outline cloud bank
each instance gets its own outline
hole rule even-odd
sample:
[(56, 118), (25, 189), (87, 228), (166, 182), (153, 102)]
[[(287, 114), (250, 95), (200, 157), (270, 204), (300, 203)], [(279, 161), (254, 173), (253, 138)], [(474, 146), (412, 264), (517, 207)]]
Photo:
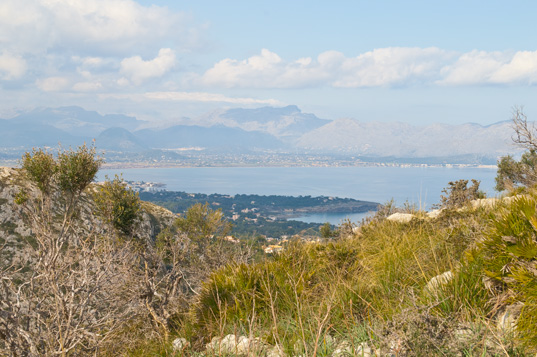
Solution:
[(124, 56), (132, 53), (134, 48), (144, 54), (156, 51), (163, 41), (169, 41), (181, 47), (188, 48), (196, 47), (199, 40), (200, 29), (195, 27), (189, 17), (184, 14), (170, 11), (165, 7), (141, 5), (131, 0), (90, 0), (84, 1), (42, 0), (3, 0), (0, 6), (0, 41), (3, 49), (8, 49), (14, 53), (39, 54), (43, 52), (61, 52), (65, 51), (102, 56)]
[(327, 51), (320, 54), (314, 59), (308, 57), (286, 62), (276, 53), (263, 49), (260, 54), (243, 60), (226, 59), (219, 61), (195, 80), (202, 85), (229, 88), (294, 88), (324, 86), (344, 88), (383, 87), (392, 87), (418, 85), (488, 85), (492, 84), (511, 85), (534, 85), (537, 81), (537, 51), (497, 52), (474, 51), (462, 54), (433, 47), (425, 48), (392, 47), (376, 49), (353, 57), (346, 57), (343, 53), (336, 51)]
[(469, 86), (534, 86), (537, 82), (537, 51), (479, 51), (461, 52), (435, 47), (386, 47), (352, 55), (331, 49), (320, 53), (309, 53), (287, 59), (285, 53), (266, 49), (246, 58), (220, 58), (207, 64), (204, 57), (211, 50), (206, 42), (206, 25), (199, 24), (188, 14), (161, 6), (141, 4), (133, 0), (1, 0), (0, 5), (0, 96), (14, 98), (31, 106), (42, 93), (43, 101), (71, 99), (91, 102), (96, 98), (119, 98), (159, 102), (226, 103), (240, 105), (278, 105), (282, 103), (274, 99), (290, 92), (264, 91), (274, 89), (333, 88), (351, 89), (358, 88), (452, 87)]

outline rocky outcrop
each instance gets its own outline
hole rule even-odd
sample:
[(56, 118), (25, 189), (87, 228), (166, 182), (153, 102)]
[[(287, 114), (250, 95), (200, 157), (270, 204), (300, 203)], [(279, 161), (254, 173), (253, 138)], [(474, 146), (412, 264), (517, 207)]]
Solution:
[(210, 355), (224, 355), (247, 356), (261, 356), (270, 354), (272, 356), (277, 356), (272, 352), (273, 347), (268, 345), (258, 338), (249, 338), (245, 336), (237, 336), (230, 334), (222, 338), (218, 337), (214, 337), (206, 346), (206, 352)]
[(415, 219), (415, 215), (408, 213), (395, 213), (387, 217), (388, 220), (401, 223), (406, 223), (410, 222), (414, 217)]
[[(205, 346), (205, 350), (200, 354), (203, 356), (253, 356), (276, 357), (285, 357), (287, 355), (280, 346), (268, 344), (259, 338), (229, 334), (223, 337), (216, 336)], [(354, 356), (364, 356), (369, 357), (381, 355), (379, 350), (375, 347), (366, 342), (354, 343), (344, 340), (337, 341), (334, 337), (327, 335), (318, 343), (325, 347), (325, 351), (332, 351), (329, 355), (333, 357)], [(191, 345), (185, 338), (179, 337), (174, 340), (172, 344), (174, 352), (189, 354)], [(295, 342), (293, 356), (303, 356), (303, 342), (299, 340)]]
[[(37, 190), (25, 178), (19, 169), (4, 167), (0, 167), (0, 248), (0, 258), (9, 263), (19, 263), (25, 254), (23, 249), (27, 242), (33, 241), (31, 229), (25, 224), (20, 206), (15, 203), (15, 196), (24, 188), (31, 195), (35, 195)], [(172, 224), (175, 217), (173, 213), (159, 206), (146, 202), (142, 202), (142, 214), (137, 226), (137, 235), (140, 239), (149, 240), (154, 240), (159, 232), (166, 227)], [(87, 231), (105, 232), (106, 228), (99, 220), (94, 217), (95, 207), (92, 197), (90, 188), (81, 201), (80, 218)]]
[[(492, 198), (478, 199), (470, 201), (468, 206), (462, 207), (457, 210), (458, 212), (462, 212), (470, 210), (483, 209), (491, 209), (495, 207), (500, 204), (511, 204), (516, 198), (523, 197), (520, 195), (512, 196), (500, 198)], [(398, 212), (391, 215), (386, 218), (388, 220), (400, 223), (406, 223), (410, 222), (414, 218), (424, 218), (435, 219), (441, 216), (445, 210), (444, 208), (440, 208), (425, 213), (425, 216), (421, 216), (409, 213), (404, 213)]]

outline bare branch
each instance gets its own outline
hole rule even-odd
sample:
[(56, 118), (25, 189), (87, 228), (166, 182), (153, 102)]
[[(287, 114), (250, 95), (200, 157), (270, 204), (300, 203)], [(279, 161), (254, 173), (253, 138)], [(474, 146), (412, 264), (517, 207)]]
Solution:
[(515, 133), (512, 137), (513, 141), (516, 145), (531, 151), (537, 151), (537, 134), (534, 122), (528, 123), (527, 117), (523, 110), (523, 106), (517, 106), (513, 108), (512, 121), (512, 127)]

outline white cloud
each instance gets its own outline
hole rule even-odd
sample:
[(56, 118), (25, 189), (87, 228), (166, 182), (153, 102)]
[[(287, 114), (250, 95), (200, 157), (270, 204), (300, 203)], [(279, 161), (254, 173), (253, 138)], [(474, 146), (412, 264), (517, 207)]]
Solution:
[(22, 77), (26, 72), (27, 66), (26, 62), (22, 57), (4, 53), (0, 55), (0, 79), (6, 80), (10, 80)]
[(49, 78), (40, 79), (36, 80), (37, 87), (43, 91), (48, 92), (57, 92), (65, 90), (70, 86), (70, 80), (64, 77), (47, 77)]
[(514, 55), (508, 63), (504, 63), (491, 77), (492, 82), (508, 84), (511, 83), (530, 84), (535, 84), (537, 81), (537, 51), (521, 51), (514, 54)]
[(521, 51), (513, 53), (498, 52), (472, 51), (461, 55), (458, 60), (454, 63), (442, 69), (443, 78), (437, 83), (451, 85), (483, 85), (492, 84), (515, 85), (532, 85), (537, 83), (537, 51)]
[(175, 55), (174, 51), (168, 48), (165, 48), (160, 50), (157, 57), (149, 61), (145, 61), (139, 56), (127, 58), (121, 61), (120, 68), (120, 73), (129, 78), (133, 83), (138, 85), (149, 79), (154, 78), (161, 77), (175, 65)]
[(501, 52), (472, 51), (467, 53), (457, 53), (433, 47), (423, 48), (389, 47), (377, 49), (352, 57), (346, 57), (343, 53), (336, 51), (327, 51), (319, 54), (316, 60), (309, 58), (301, 58), (294, 61), (286, 61), (271, 51), (263, 49), (260, 54), (244, 60), (225, 59), (220, 61), (200, 76), (194, 78), (194, 82), (203, 85), (230, 88), (288, 88), (326, 86), (349, 88), (372, 87), (387, 87), (417, 85), (482, 85), (493, 84), (516, 85), (531, 85), (537, 83), (537, 51)]
[(288, 63), (284, 62), (278, 55), (264, 48), (260, 54), (241, 61), (229, 59), (225, 59), (217, 63), (202, 76), (200, 80), (202, 84), (211, 86), (214, 85), (225, 87), (254, 87), (259, 88), (282, 87), (293, 87), (309, 84), (315, 81), (316, 72), (311, 70), (311, 58), (302, 58), (296, 61)]
[(192, 49), (200, 43), (201, 27), (193, 25), (191, 19), (183, 13), (174, 12), (165, 7), (155, 6), (143, 6), (132, 0), (3, 0), (0, 5), (0, 42), (3, 47), (18, 53), (40, 53), (44, 51), (62, 52), (74, 50), (78, 53), (113, 55), (129, 55), (135, 48), (139, 54), (148, 51), (154, 51), (161, 41), (169, 41), (182, 48)]
[(167, 92), (149, 92), (142, 94), (101, 94), (100, 97), (107, 99), (129, 99), (138, 102), (142, 99), (184, 102), (203, 102), (207, 103), (211, 102), (237, 104), (241, 105), (260, 104), (276, 106), (285, 105), (281, 102), (274, 99), (262, 99), (238, 97), (229, 97), (218, 93), (196, 92), (174, 92), (171, 91)]
[(450, 59), (453, 55), (447, 51), (436, 48), (388, 48), (376, 49), (353, 58), (344, 58), (334, 73), (334, 79), (331, 84), (336, 87), (372, 87), (383, 86), (406, 85), (418, 82), (422, 83), (437, 78), (439, 71), (445, 62)]
[(501, 67), (503, 62), (508, 61), (510, 56), (501, 52), (490, 52), (475, 50), (467, 53), (462, 54), (453, 64), (447, 64), (441, 71), (442, 77), (437, 83), (452, 85), (462, 85), (488, 83), (491, 81), (491, 75)]
[[(206, 44), (203, 39), (205, 25), (196, 24), (191, 15), (162, 6), (141, 4), (133, 0), (0, 0), (0, 80), (20, 79), (27, 84), (34, 84), (38, 89), (48, 91), (62, 91), (66, 90), (81, 91), (127, 88), (129, 83), (140, 84), (151, 78), (157, 78), (168, 72), (175, 62), (175, 53), (186, 53), (203, 48)], [(151, 58), (158, 52), (156, 59), (148, 61), (141, 60)]]
[(328, 85), (336, 87), (362, 87), (396, 85), (419, 81), (425, 81), (435, 77), (445, 61), (453, 57), (452, 53), (436, 48), (383, 48), (368, 52), (355, 57), (347, 58), (343, 53), (335, 51), (327, 51), (320, 54), (316, 61), (309, 58), (303, 58), (290, 62), (286, 62), (273, 52), (263, 49), (260, 54), (241, 61), (225, 59), (217, 63), (201, 77), (200, 82), (207, 85), (217, 85), (225, 87), (286, 88), (320, 85)]

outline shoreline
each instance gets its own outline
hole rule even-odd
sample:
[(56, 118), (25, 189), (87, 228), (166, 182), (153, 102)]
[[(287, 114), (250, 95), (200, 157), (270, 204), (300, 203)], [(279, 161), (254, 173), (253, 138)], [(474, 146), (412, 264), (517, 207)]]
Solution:
[[(467, 164), (419, 164), (397, 163), (375, 162), (364, 162), (352, 164), (314, 164), (292, 163), (283, 163), (265, 164), (261, 165), (257, 164), (247, 164), (241, 163), (233, 164), (227, 163), (207, 165), (196, 165), (180, 163), (151, 163), (147, 162), (133, 163), (111, 162), (102, 164), (101, 169), (143, 169), (190, 168), (293, 168), (338, 167), (389, 167), (412, 168), (467, 168), (490, 169), (497, 170), (497, 165)], [(0, 161), (0, 167), (5, 167), (16, 168), (19, 164), (19, 160), (11, 161)]]
[(342, 167), (389, 167), (412, 168), (467, 168), (490, 169), (497, 170), (497, 165), (463, 164), (402, 164), (377, 162), (379, 163), (365, 163), (350, 165), (306, 165), (298, 163), (294, 164), (247, 165), (245, 164), (229, 164), (199, 165), (177, 164), (163, 164), (133, 163), (126, 164), (120, 163), (106, 163), (101, 166), (101, 169), (148, 169), (157, 168), (161, 169), (170, 168), (291, 168), (295, 168)]

